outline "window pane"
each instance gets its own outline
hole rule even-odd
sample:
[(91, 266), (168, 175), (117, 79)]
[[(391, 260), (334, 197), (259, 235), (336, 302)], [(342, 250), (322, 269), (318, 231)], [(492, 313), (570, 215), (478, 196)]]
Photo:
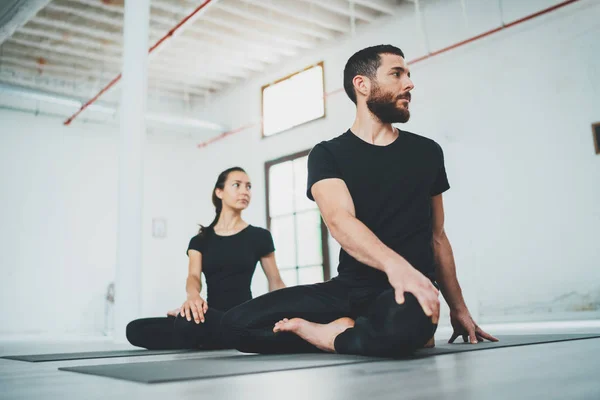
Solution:
[(295, 210), (299, 211), (311, 209), (316, 209), (317, 207), (316, 203), (308, 199), (306, 194), (307, 190), (307, 163), (308, 157), (306, 156), (293, 160), (294, 180), (294, 188), (295, 206)]
[(269, 169), (269, 213), (271, 217), (273, 217), (285, 214), (291, 214), (293, 211), (293, 200), (294, 195), (293, 184), (293, 163), (290, 161), (271, 166)]
[(298, 247), (297, 251), (298, 257), (298, 265), (300, 266), (322, 264), (323, 260), (322, 255), (321, 224), (319, 210), (300, 213), (296, 215), (297, 231), (298, 239), (297, 243)]
[(264, 135), (268, 136), (323, 116), (324, 112), (324, 95), (323, 70), (320, 65), (294, 75), (280, 82), (267, 87), (263, 91), (263, 121)]
[(287, 287), (295, 286), (298, 285), (297, 272), (297, 268), (292, 268), (294, 269), (280, 269), (280, 275), (282, 279), (286, 286)]
[(271, 221), (271, 232), (276, 250), (276, 260), (280, 268), (291, 267), (296, 267), (296, 254), (294, 230), (294, 215), (284, 217), (274, 218)]
[(299, 280), (299, 284), (303, 285), (304, 284), (311, 284), (316, 283), (323, 282), (323, 266), (317, 266), (315, 267), (306, 267), (298, 269)]

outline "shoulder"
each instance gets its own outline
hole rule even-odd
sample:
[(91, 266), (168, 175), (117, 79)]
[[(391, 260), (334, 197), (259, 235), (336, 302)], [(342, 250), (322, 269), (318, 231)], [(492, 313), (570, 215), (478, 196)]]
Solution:
[(204, 235), (197, 234), (190, 239), (190, 243), (198, 243), (204, 241), (205, 238)]
[(438, 142), (428, 137), (411, 132), (407, 131), (402, 131), (401, 129), (401, 133), (406, 136), (409, 142), (414, 146), (429, 152), (437, 153), (441, 153), (442, 149)]
[(313, 149), (322, 149), (330, 151), (334, 151), (344, 146), (348, 142), (347, 137), (347, 132), (342, 134), (329, 140), (323, 141), (317, 144)]
[(435, 147), (439, 147), (439, 144), (434, 140), (425, 136), (408, 131), (401, 130), (401, 133), (407, 137), (407, 138), (413, 142), (421, 144), (425, 146)]
[(262, 227), (250, 226), (248, 229), (249, 233), (248, 237), (252, 244), (258, 251), (260, 253), (259, 256), (261, 257), (265, 254), (273, 251), (274, 242), (270, 231)]
[(201, 252), (203, 252), (204, 248), (205, 248), (207, 239), (207, 235), (203, 235), (197, 234), (190, 239), (188, 247), (188, 250), (195, 250)]
[(251, 225), (247, 229), (252, 233), (254, 237), (264, 238), (266, 237), (270, 237), (271, 235), (270, 231), (264, 228)]
[(316, 161), (324, 159), (330, 159), (336, 155), (342, 153), (347, 146), (348, 142), (346, 135), (342, 134), (332, 139), (325, 141), (320, 142), (312, 148), (309, 154), (309, 163), (313, 163)]

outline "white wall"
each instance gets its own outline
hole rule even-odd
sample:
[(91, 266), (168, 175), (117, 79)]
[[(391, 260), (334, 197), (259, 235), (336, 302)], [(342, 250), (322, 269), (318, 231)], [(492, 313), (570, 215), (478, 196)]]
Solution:
[[(114, 280), (115, 266), (117, 210), (117, 179), (118, 175), (117, 144), (118, 127), (91, 123), (77, 123), (65, 128), (61, 119), (0, 110), (0, 161), (2, 194), (0, 204), (0, 290), (3, 294), (0, 309), (0, 334), (30, 333), (57, 334), (102, 334), (104, 327), (105, 294), (108, 284)], [(185, 278), (187, 274), (187, 257), (185, 253), (189, 239), (198, 231), (197, 223), (209, 223), (215, 215), (210, 200), (211, 188), (217, 176), (211, 173), (205, 176), (202, 154), (195, 148), (196, 140), (164, 135), (149, 135), (145, 151), (142, 308), (140, 316), (162, 315), (169, 309), (179, 306), (185, 298)], [(167, 220), (167, 238), (152, 238), (152, 220), (155, 216)], [(263, 225), (262, 220), (247, 219), (252, 223)]]
[[(403, 128), (436, 139), (445, 150), (448, 173), (452, 188), (445, 196), (448, 233), (454, 248), (459, 277), (472, 312), (483, 321), (580, 318), (598, 317), (600, 313), (600, 250), (597, 243), (600, 220), (600, 157), (594, 155), (590, 124), (600, 119), (600, 30), (597, 23), (600, 12), (600, 2), (584, 0), (577, 3), (444, 54), (411, 66), (416, 89), (413, 93), (412, 120)], [(458, 1), (426, 3), (424, 11), (424, 35), (411, 11), (358, 33), (355, 37), (315, 52), (266, 74), (222, 96), (205, 114), (217, 119), (227, 118), (234, 127), (260, 120), (260, 86), (321, 60), (325, 62), (326, 93), (342, 88), (342, 71), (348, 57), (360, 48), (386, 42), (401, 47), (409, 61), (499, 26), (501, 20), (508, 23), (553, 5), (559, 1), (502, 1), (502, 17), (496, 0), (466, 1), (468, 28), (463, 25), (464, 18)], [(354, 107), (342, 91), (327, 97), (327, 118), (310, 123), (268, 139), (260, 139), (259, 127), (249, 129), (211, 145), (200, 152), (211, 176), (223, 165), (209, 167), (214, 160), (222, 160), (224, 154), (254, 173), (255, 188), (264, 188), (263, 166), (265, 161), (308, 148), (319, 142), (341, 134), (353, 121)], [(264, 219), (264, 206), (257, 198), (252, 207)], [(336, 267), (337, 251), (332, 251), (332, 266)]]

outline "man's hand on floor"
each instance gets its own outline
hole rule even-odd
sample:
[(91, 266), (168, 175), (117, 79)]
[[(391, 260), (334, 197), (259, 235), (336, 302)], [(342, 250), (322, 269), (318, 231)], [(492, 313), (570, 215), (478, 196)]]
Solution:
[(471, 316), (469, 311), (465, 308), (464, 310), (452, 311), (450, 313), (451, 324), (454, 331), (448, 343), (453, 343), (458, 336), (462, 336), (465, 343), (469, 341), (473, 344), (476, 344), (485, 340), (496, 342), (498, 341), (498, 339), (482, 330), (475, 322)]

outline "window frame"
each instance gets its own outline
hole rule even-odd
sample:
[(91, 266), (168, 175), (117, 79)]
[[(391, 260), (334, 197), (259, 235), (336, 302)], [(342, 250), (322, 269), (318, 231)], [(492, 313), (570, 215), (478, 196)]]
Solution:
[[(264, 85), (261, 88), (261, 139), (265, 139), (278, 136), (279, 135), (290, 131), (300, 126), (314, 122), (327, 117), (327, 112), (326, 96), (325, 87), (324, 61), (319, 62), (311, 65), (272, 82)], [(321, 66), (323, 87), (323, 115), (319, 117), (295, 125), (271, 135), (265, 135), (264, 128), (264, 90), (270, 86), (274, 85), (289, 79), (296, 75), (319, 66)]]
[[(270, 193), (269, 176), (269, 171), (272, 166), (307, 156), (310, 153), (311, 149), (301, 151), (271, 160), (265, 162), (265, 178), (266, 208), (267, 228), (270, 232), (272, 218), (270, 212), (270, 204), (269, 197)], [(321, 241), (323, 261), (322, 264), (324, 281), (331, 279), (330, 261), (329, 252), (328, 237), (329, 233), (326, 225), (319, 211), (320, 221)], [(295, 265), (296, 271), (301, 266)], [(292, 215), (297, 215), (295, 210)], [(297, 242), (295, 245), (297, 251)], [(294, 233), (294, 234), (296, 238), (296, 233)]]

